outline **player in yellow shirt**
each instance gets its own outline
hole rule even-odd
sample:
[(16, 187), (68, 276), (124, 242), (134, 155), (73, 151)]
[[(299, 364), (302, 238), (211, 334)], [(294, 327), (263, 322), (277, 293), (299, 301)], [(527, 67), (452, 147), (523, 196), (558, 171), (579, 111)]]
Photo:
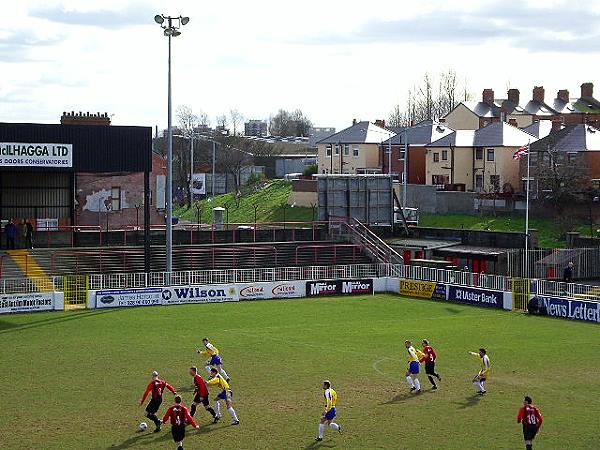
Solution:
[(406, 340), (405, 344), (408, 354), (408, 360), (409, 364), (406, 373), (406, 379), (408, 383), (411, 387), (411, 391), (413, 391), (417, 394), (421, 392), (421, 388), (420, 383), (418, 376), (420, 368), (419, 361), (425, 356), (420, 350), (416, 350), (413, 346), (411, 340)]
[(209, 375), (212, 367), (216, 367), (225, 378), (226, 382), (230, 382), (230, 378), (227, 373), (224, 369), (222, 365), (222, 361), (219, 350), (213, 345), (209, 342), (208, 338), (204, 338), (202, 341), (205, 348), (204, 350), (197, 350), (197, 353), (208, 357), (209, 355), (210, 359), (205, 367)]
[(314, 439), (317, 441), (322, 441), (326, 424), (327, 425), (340, 433), (342, 432), (342, 427), (338, 424), (334, 422), (336, 416), (337, 392), (331, 387), (331, 383), (328, 379), (323, 382), (324, 397), (325, 399), (325, 410), (321, 416), (320, 420), (318, 437)]
[(214, 422), (216, 423), (221, 417), (221, 409), (220, 402), (221, 400), (225, 402), (227, 409), (233, 420), (232, 425), (239, 425), (240, 422), (234, 409), (232, 403), (229, 393), (229, 383), (220, 375), (219, 375), (216, 368), (211, 368), (210, 378), (207, 383), (209, 387), (214, 386), (220, 391), (214, 399), (216, 414)]
[(478, 352), (469, 352), (470, 355), (475, 356), (481, 358), (481, 366), (480, 370), (477, 375), (473, 378), (473, 382), (475, 386), (478, 390), (480, 395), (484, 395), (486, 392), (484, 385), (484, 382), (488, 380), (491, 374), (491, 365), (489, 357), (485, 348), (480, 348)]

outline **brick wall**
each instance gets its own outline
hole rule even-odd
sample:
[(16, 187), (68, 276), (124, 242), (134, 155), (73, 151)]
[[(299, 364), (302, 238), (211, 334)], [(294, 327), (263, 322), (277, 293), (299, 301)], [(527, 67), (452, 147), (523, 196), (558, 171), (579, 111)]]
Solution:
[[(120, 229), (129, 225), (138, 226), (144, 226), (144, 210), (143, 205), (136, 209), (135, 205), (142, 205), (144, 190), (144, 174), (140, 172), (135, 173), (76, 173), (75, 189), (76, 201), (76, 225), (100, 225), (104, 230), (108, 223), (108, 229)], [(150, 225), (164, 224), (164, 210), (157, 210), (157, 176), (166, 174), (166, 164), (163, 158), (157, 154), (153, 154), (153, 169), (150, 176), (151, 206), (150, 211)], [(120, 188), (120, 208), (116, 210), (107, 210), (106, 205), (111, 204), (113, 188)]]

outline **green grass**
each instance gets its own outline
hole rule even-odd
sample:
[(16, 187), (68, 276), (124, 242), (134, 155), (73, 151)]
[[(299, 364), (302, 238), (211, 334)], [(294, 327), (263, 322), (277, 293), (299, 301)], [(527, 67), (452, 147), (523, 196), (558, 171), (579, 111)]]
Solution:
[[(432, 227), (479, 230), (502, 231), (512, 231), (524, 233), (525, 229), (525, 218), (520, 216), (499, 216), (452, 214), (437, 214), (433, 215), (421, 215), (419, 222), (419, 226)], [(564, 234), (566, 230), (559, 226), (555, 220), (537, 217), (530, 217), (530, 228), (538, 230), (540, 247), (556, 248), (560, 248), (565, 246)]]
[[(159, 434), (136, 432), (137, 424), (144, 419), (143, 408), (136, 406), (152, 370), (158, 370), (190, 402), (192, 381), (186, 371), (191, 364), (203, 364), (194, 352), (202, 336), (209, 335), (222, 352), (236, 394), (233, 401), (243, 424), (235, 429), (227, 421), (213, 426), (202, 409), (197, 416), (202, 427), (199, 431), (188, 430), (186, 449), (218, 448), (223, 449), (518, 449), (524, 447), (516, 416), (523, 394), (531, 394), (545, 416), (545, 423), (536, 442), (536, 449), (598, 449), (598, 406), (600, 366), (600, 342), (598, 325), (547, 318), (531, 317), (515, 313), (385, 295), (362, 297), (271, 301), (1, 316), (0, 328), (3, 350), (0, 356), (0, 378), (3, 388), (0, 422), (3, 449), (174, 449), (168, 428)], [(402, 372), (406, 369), (403, 339), (417, 340), (427, 336), (439, 353), (438, 368), (443, 378), (440, 390), (411, 396)], [(328, 431), (322, 445), (313, 445), (322, 404), (320, 382), (329, 377), (339, 394), (338, 419), (346, 431), (341, 436)], [(493, 370), (486, 397), (475, 396), (471, 380), (480, 363), (466, 352), (484, 346), (489, 349)]]
[[(284, 180), (273, 180), (265, 187), (255, 192), (247, 193), (241, 197), (240, 204), (236, 207), (235, 194), (231, 193), (216, 196), (213, 201), (203, 200), (199, 202), (202, 213), (202, 222), (212, 222), (212, 208), (229, 206), (229, 223), (255, 223), (255, 205), (258, 206), (256, 217), (257, 222), (278, 222), (283, 221), (284, 215), (282, 205), (287, 204), (292, 187), (291, 183)], [(285, 212), (285, 221), (311, 222), (313, 213), (312, 208), (293, 206), (288, 205)], [(174, 216), (197, 223), (197, 211), (195, 206), (190, 209), (184, 206), (174, 209)]]

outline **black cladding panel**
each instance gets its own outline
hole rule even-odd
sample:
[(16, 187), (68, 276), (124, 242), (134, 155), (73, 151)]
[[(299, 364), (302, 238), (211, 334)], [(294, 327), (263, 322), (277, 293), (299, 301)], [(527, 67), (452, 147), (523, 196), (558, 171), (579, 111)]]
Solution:
[[(56, 169), (49, 168), (41, 170), (58, 171), (93, 172), (97, 173), (112, 172), (137, 172), (150, 171), (152, 167), (152, 127), (122, 126), (41, 124), (13, 123), (0, 123), (0, 142), (43, 143), (61, 143), (73, 145), (73, 167)], [(0, 170), (19, 171), (27, 170), (26, 166), (25, 167), (0, 168)], [(41, 168), (32, 168), (33, 171)]]

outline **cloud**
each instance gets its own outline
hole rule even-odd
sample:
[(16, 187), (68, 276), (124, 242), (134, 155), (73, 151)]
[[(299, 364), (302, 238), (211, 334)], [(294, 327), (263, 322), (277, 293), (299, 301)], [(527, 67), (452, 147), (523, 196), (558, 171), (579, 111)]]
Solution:
[(139, 4), (137, 5), (131, 5), (124, 9), (116, 10), (105, 10), (85, 11), (73, 10), (58, 6), (49, 6), (36, 8), (28, 12), (29, 16), (50, 21), (56, 23), (70, 25), (88, 26), (109, 29), (120, 29), (134, 26), (154, 24), (153, 18), (157, 11), (150, 10), (146, 5)]
[(60, 42), (65, 38), (61, 35), (55, 35), (51, 37), (43, 37), (32, 34), (11, 32), (6, 36), (0, 38), (0, 63), (11, 63), (30, 62), (37, 61), (30, 57), (31, 50), (41, 47), (50, 46), (54, 45)]
[(350, 34), (327, 34), (317, 38), (311, 38), (302, 43), (323, 44), (378, 44), (387, 43), (459, 45), (474, 45), (494, 41), (503, 41), (514, 47), (526, 49), (533, 52), (543, 51), (585, 53), (600, 51), (600, 15), (588, 9), (584, 10), (573, 6), (553, 8), (533, 7), (522, 2), (516, 5), (511, 2), (488, 1), (484, 8), (466, 11), (456, 9), (446, 10), (441, 9), (423, 12), (414, 16), (388, 21), (378, 19), (369, 21)]

